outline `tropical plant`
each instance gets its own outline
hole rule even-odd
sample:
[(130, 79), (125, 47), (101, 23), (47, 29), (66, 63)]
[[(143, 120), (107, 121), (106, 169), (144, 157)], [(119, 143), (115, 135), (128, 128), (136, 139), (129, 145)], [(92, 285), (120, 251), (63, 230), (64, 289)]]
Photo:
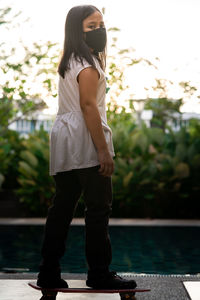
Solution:
[(17, 168), (19, 160), (19, 153), (23, 148), (19, 134), (15, 131), (11, 130), (8, 130), (6, 134), (7, 135), (2, 135), (0, 138), (0, 189), (15, 189), (19, 186), (16, 179), (18, 175), (18, 171)]
[(53, 178), (49, 174), (49, 136), (47, 132), (41, 127), (39, 131), (35, 131), (34, 133), (30, 134), (28, 139), (24, 139), (22, 143), (24, 148), (20, 153), (20, 158), (18, 171), (19, 175), (17, 179), (20, 185), (16, 192), (19, 197), (21, 203), (23, 203), (33, 215), (38, 213), (42, 215), (46, 214), (47, 207), (50, 205), (55, 188), (53, 182)]
[[(120, 151), (116, 151), (115, 164), (115, 172), (113, 176), (114, 198), (114, 211), (116, 216), (125, 215), (131, 217), (183, 217), (187, 216), (194, 217), (199, 215), (197, 208), (200, 191), (198, 180), (200, 169), (200, 140), (198, 136), (192, 137), (186, 128), (182, 128), (179, 132), (171, 132), (163, 134), (162, 130), (158, 128), (148, 128), (143, 124), (142, 128), (135, 127), (130, 131), (128, 136), (126, 132), (127, 127), (122, 126), (120, 134), (121, 138), (115, 141), (117, 150), (122, 140), (125, 145), (126, 153), (124, 151), (122, 157)], [(114, 133), (116, 128), (113, 128)]]

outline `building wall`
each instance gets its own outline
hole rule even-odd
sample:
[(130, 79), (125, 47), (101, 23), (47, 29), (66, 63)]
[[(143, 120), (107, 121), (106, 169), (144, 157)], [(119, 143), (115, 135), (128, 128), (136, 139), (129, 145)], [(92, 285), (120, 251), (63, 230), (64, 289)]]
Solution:
[[(48, 119), (45, 115), (45, 119), (41, 119), (44, 117), (40, 114), (39, 119), (34, 120), (31, 120), (21, 119), (13, 123), (9, 126), (10, 129), (15, 130), (21, 134), (25, 136), (32, 132), (36, 130), (39, 130), (41, 125), (43, 125), (44, 130), (48, 132), (50, 132), (54, 120), (52, 115)], [(200, 120), (200, 114), (194, 113), (184, 113), (180, 114), (182, 115), (178, 114), (174, 117), (176, 117), (175, 121), (171, 121), (167, 123), (171, 126), (173, 130), (177, 131), (183, 126), (187, 126), (187, 123), (188, 125), (190, 119), (195, 118)], [(147, 127), (151, 127), (150, 122), (153, 116), (153, 114), (151, 110), (143, 110), (141, 113), (141, 119), (146, 123)]]
[(28, 134), (36, 130), (39, 130), (42, 125), (45, 131), (50, 132), (51, 126), (52, 128), (53, 120), (30, 120), (20, 119), (22, 120), (18, 120), (10, 125), (9, 128), (13, 130), (15, 130), (21, 134), (24, 135)]

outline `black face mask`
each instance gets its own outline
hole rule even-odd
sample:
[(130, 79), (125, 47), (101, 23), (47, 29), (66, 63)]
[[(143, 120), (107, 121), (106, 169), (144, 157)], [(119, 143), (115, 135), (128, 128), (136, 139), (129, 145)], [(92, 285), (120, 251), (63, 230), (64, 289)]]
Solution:
[(84, 32), (86, 37), (85, 41), (87, 45), (91, 48), (96, 52), (102, 52), (104, 50), (106, 43), (107, 39), (106, 34), (106, 29), (102, 27), (91, 31), (85, 32)]

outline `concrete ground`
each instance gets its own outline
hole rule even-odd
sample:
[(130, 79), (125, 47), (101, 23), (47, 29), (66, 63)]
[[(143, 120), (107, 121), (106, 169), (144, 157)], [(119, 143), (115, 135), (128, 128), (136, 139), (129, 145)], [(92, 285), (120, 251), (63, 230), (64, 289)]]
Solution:
[[(183, 300), (200, 300), (200, 290), (198, 289), (191, 299), (183, 283), (184, 282), (190, 283), (191, 282), (197, 282), (200, 288), (200, 276), (159, 275), (125, 274), (119, 274), (127, 278), (135, 279), (137, 283), (139, 288), (149, 288), (152, 290), (150, 292), (142, 293), (136, 293), (136, 299), (139, 300)], [(37, 275), (36, 273), (19, 274), (10, 274), (0, 273), (0, 300), (35, 300), (41, 298), (41, 292), (33, 289), (29, 287), (27, 283), (31, 281), (36, 281)], [(74, 300), (79, 299), (91, 299), (96, 300), (105, 299), (105, 298), (109, 300), (120, 299), (118, 294), (69, 294), (59, 293), (57, 296), (57, 300), (72, 299)], [(86, 287), (85, 282), (86, 274), (71, 274), (63, 273), (62, 276), (68, 283), (70, 287)]]

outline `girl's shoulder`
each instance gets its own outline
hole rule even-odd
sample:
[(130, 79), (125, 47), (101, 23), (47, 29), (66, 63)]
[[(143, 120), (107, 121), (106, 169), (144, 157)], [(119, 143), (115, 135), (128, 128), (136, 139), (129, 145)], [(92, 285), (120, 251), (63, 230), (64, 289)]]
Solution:
[[(72, 53), (69, 60), (70, 68), (71, 66), (76, 67), (76, 66), (79, 67), (80, 65), (84, 66), (88, 65), (86, 66), (91, 66), (91, 64), (86, 60), (87, 59), (83, 57), (79, 58), (81, 57), (75, 57), (74, 53)], [(93, 54), (92, 56), (93, 60), (96, 67), (96, 68), (100, 68), (100, 65), (98, 60)]]
[[(71, 72), (72, 72), (77, 76), (79, 72), (83, 69), (88, 67), (92, 67), (92, 66), (84, 57), (80, 58), (74, 56), (76, 55), (72, 54), (69, 60), (69, 64)], [(98, 59), (93, 55), (93, 60), (96, 68), (100, 74), (100, 77), (102, 77), (104, 73), (100, 66)]]

